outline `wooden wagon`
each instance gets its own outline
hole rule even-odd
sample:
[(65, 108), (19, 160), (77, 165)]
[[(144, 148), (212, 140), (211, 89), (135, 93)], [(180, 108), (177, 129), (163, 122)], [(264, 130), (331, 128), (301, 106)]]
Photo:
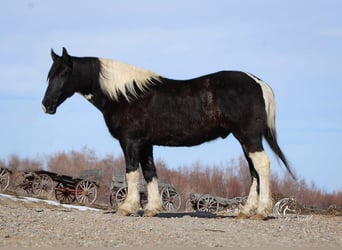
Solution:
[[(162, 202), (162, 206), (165, 211), (179, 211), (181, 204), (181, 197), (175, 188), (175, 187), (168, 183), (163, 182), (159, 182), (158, 185), (161, 196)], [(126, 198), (128, 189), (125, 176), (123, 175), (117, 175), (113, 176), (111, 192), (110, 197), (110, 203), (112, 208), (116, 209)], [(146, 184), (145, 180), (141, 177), (139, 184), (140, 196), (141, 206), (142, 208), (146, 205), (147, 201), (147, 195)]]
[(62, 203), (71, 203), (76, 201), (81, 204), (89, 205), (94, 203), (97, 197), (97, 190), (100, 180), (102, 177), (102, 171), (95, 169), (81, 171), (80, 177), (74, 177), (65, 175), (61, 175), (53, 172), (41, 170), (37, 171), (23, 171), (17, 174), (14, 180), (14, 188), (17, 193), (23, 195), (31, 195), (49, 198), (54, 191), (55, 198)]
[(248, 198), (244, 196), (242, 197), (226, 198), (215, 196), (213, 196), (208, 194), (204, 194), (190, 193), (189, 198), (186, 202), (186, 206), (185, 207), (186, 211), (198, 211), (215, 213), (221, 211), (227, 211), (234, 212), (235, 210), (239, 210), (245, 203), (247, 199)]
[[(207, 194), (201, 195), (203, 194), (190, 193), (189, 198), (186, 202), (186, 206), (185, 207), (186, 211), (199, 211), (215, 213), (225, 211), (223, 212), (227, 212), (237, 214), (240, 210), (247, 200), (246, 196), (230, 198), (224, 198)], [(301, 211), (299, 203), (293, 198), (282, 198), (275, 203), (273, 207), (273, 216), (278, 218), (285, 217), (294, 216), (298, 216)]]

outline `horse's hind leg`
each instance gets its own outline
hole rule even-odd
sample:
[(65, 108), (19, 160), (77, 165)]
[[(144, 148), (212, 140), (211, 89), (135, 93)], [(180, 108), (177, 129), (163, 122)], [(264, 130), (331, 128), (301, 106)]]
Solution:
[(148, 202), (145, 208), (144, 215), (145, 217), (149, 217), (154, 216), (160, 212), (162, 207), (162, 203), (159, 191), (156, 170), (154, 163), (153, 158), (152, 146), (148, 145), (143, 148), (140, 153), (140, 162), (142, 169), (143, 174), (147, 184), (147, 190)]
[(251, 217), (255, 219), (263, 219), (267, 217), (271, 211), (272, 207), (272, 204), (270, 188), (270, 163), (269, 159), (264, 151), (262, 146), (261, 137), (259, 136), (240, 137), (235, 135), (242, 145), (245, 156), (248, 162), (251, 173), (252, 178), (252, 182), (249, 195), (246, 204), (237, 218), (246, 218)]
[(252, 182), (250, 188), (250, 190), (246, 203), (241, 210), (237, 218), (239, 219), (243, 219), (248, 218), (256, 214), (256, 211), (258, 207), (259, 198), (258, 183), (258, 175), (250, 158), (246, 155), (246, 158), (248, 162), (251, 175), (251, 178)]
[(272, 203), (270, 187), (270, 161), (265, 152), (263, 150), (258, 152), (249, 153), (249, 158), (251, 159), (259, 177), (258, 180), (259, 192), (258, 207), (256, 213), (256, 215), (252, 218), (257, 219), (265, 219), (271, 213), (272, 207)]

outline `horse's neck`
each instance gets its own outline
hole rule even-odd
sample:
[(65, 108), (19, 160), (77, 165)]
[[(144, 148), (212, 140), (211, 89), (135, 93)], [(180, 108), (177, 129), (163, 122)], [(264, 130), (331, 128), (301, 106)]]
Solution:
[(94, 88), (89, 91), (84, 92), (80, 91), (79, 94), (80, 94), (87, 100), (92, 104), (98, 109), (102, 112), (103, 112), (110, 101), (110, 99), (99, 89)]

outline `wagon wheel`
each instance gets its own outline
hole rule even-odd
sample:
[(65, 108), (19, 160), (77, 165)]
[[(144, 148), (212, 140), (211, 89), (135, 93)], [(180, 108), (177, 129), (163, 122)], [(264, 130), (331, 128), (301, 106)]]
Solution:
[(170, 186), (165, 186), (161, 191), (162, 207), (163, 205), (164, 210), (169, 211), (178, 211), (181, 205), (181, 198), (179, 194), (174, 187)]
[(0, 168), (0, 192), (4, 191), (8, 188), (10, 180), (10, 174), (8, 170), (4, 168)]
[(69, 188), (64, 186), (64, 184), (60, 182), (60, 184), (59, 182), (55, 188), (55, 196), (58, 201), (60, 201), (60, 203), (70, 203), (74, 202), (76, 198), (75, 196), (75, 192)]
[(113, 207), (113, 209), (117, 208), (116, 197), (116, 193), (114, 189), (112, 189), (110, 195), (110, 204), (112, 209)]
[(14, 181), (14, 186), (15, 190), (18, 195), (22, 195), (33, 194), (33, 185), (32, 185), (34, 177), (33, 176), (33, 175), (26, 174), (25, 172), (21, 173), (18, 173), (15, 178)]
[(209, 212), (214, 213), (218, 211), (219, 209), (219, 205), (216, 199), (213, 197), (207, 194), (206, 194), (204, 195), (203, 195), (198, 199), (197, 206), (198, 211)]
[(86, 204), (89, 205), (94, 203), (97, 197), (97, 187), (95, 183), (91, 181), (85, 180), (81, 180), (76, 186), (75, 195), (76, 193), (76, 199), (78, 203)]
[(119, 188), (117, 192), (116, 193), (116, 202), (117, 206), (118, 206), (125, 201), (126, 197), (127, 197), (128, 189), (125, 185), (124, 187)]
[(48, 197), (46, 198), (50, 197), (54, 188), (54, 182), (52, 178), (49, 175), (45, 174), (41, 174), (34, 180), (33, 184), (33, 188), (34, 194), (39, 195), (37, 196)]
[(273, 215), (277, 217), (284, 217), (293, 215), (297, 216), (300, 214), (301, 210), (296, 200), (292, 198), (283, 198), (276, 203), (273, 208)]

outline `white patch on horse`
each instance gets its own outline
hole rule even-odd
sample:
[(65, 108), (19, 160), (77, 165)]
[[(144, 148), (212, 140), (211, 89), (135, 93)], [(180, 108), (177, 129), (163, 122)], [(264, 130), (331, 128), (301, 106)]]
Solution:
[(135, 86), (142, 92), (147, 91), (152, 84), (159, 81), (160, 77), (159, 75), (150, 71), (139, 68), (125, 63), (107, 59), (100, 58), (101, 70), (100, 69), (99, 79), (101, 90), (114, 100), (118, 100), (120, 94), (122, 94), (127, 101), (130, 101), (129, 95), (133, 95), (132, 96), (137, 98), (138, 94), (136, 91)]
[(119, 208), (119, 210), (123, 210), (129, 214), (133, 214), (137, 212), (137, 211), (140, 207), (140, 201), (139, 180), (139, 176), (140, 174), (138, 169), (134, 171), (127, 174), (126, 173), (126, 177), (128, 188), (127, 196), (124, 202)]
[(153, 177), (151, 182), (148, 183), (147, 186), (148, 202), (145, 210), (148, 210), (152, 212), (159, 213), (161, 209), (162, 205), (161, 199), (158, 187), (158, 181), (156, 177)]
[(246, 204), (244, 206), (241, 211), (241, 212), (249, 217), (249, 216), (254, 215), (258, 206), (258, 194), (257, 189), (258, 185), (257, 180), (254, 176), (252, 179), (252, 182)]
[(83, 97), (89, 101), (92, 101), (90, 100), (94, 97), (93, 96), (92, 94), (85, 94), (87, 95), (82, 95)]
[(258, 203), (257, 214), (262, 215), (266, 217), (270, 212), (272, 207), (272, 202), (270, 188), (270, 161), (268, 157), (264, 151), (259, 151), (261, 152), (249, 153), (249, 157), (252, 161), (255, 169), (259, 177), (259, 199)]
[(260, 85), (262, 90), (264, 102), (265, 102), (265, 108), (267, 116), (267, 122), (268, 126), (272, 132), (275, 132), (275, 114), (276, 106), (273, 92), (270, 86), (264, 82), (253, 75), (245, 72), (246, 76), (247, 75)]

